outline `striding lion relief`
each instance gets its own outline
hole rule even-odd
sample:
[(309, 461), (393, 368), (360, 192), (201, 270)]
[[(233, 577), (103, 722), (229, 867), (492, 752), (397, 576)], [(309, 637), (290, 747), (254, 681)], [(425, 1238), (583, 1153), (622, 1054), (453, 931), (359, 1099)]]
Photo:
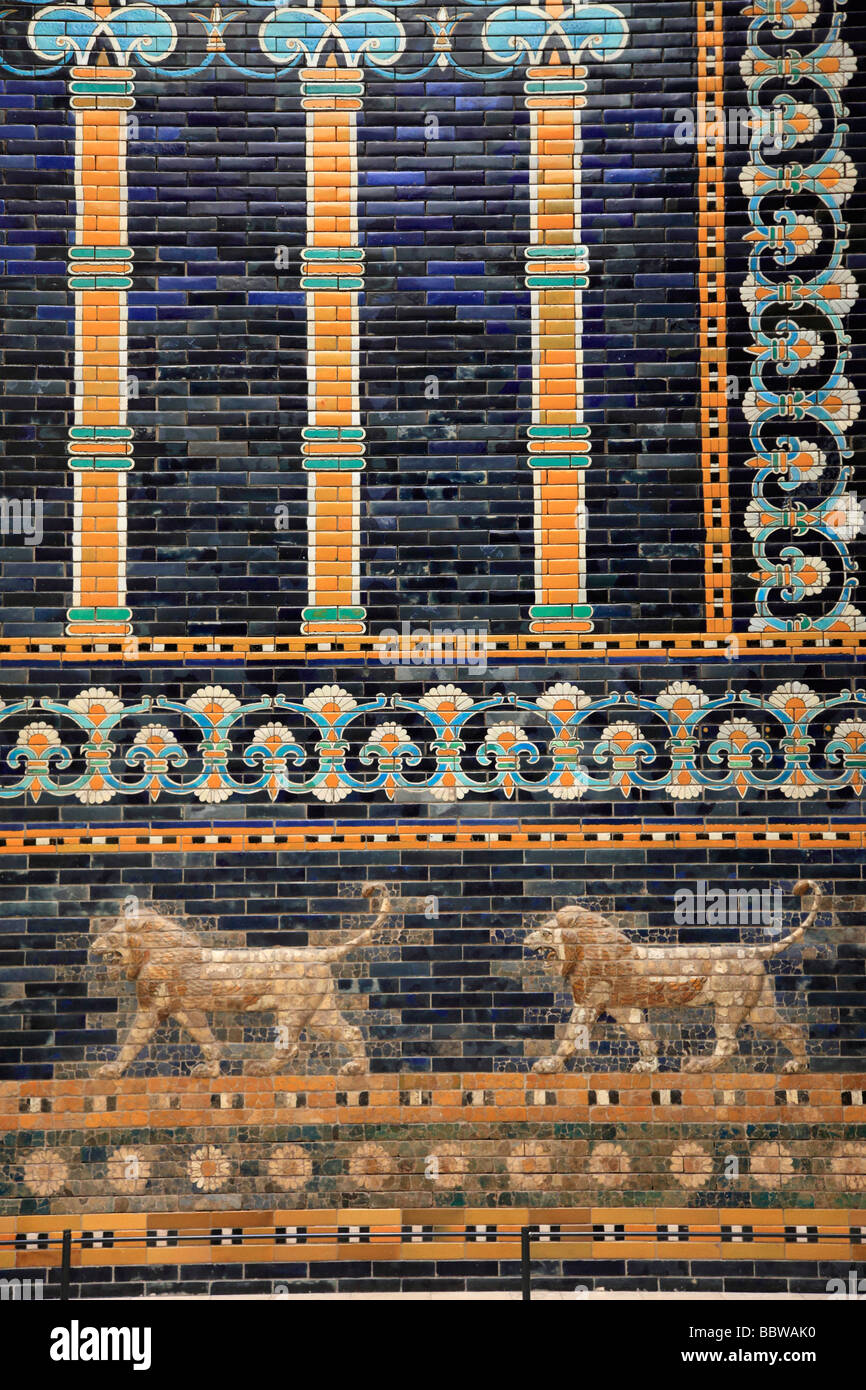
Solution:
[(171, 1019), (185, 1029), (201, 1049), (203, 1059), (193, 1073), (216, 1078), (220, 1070), (220, 1050), (207, 1017), (210, 1012), (269, 1013), (277, 1017), (278, 1042), (271, 1057), (248, 1066), (254, 1075), (285, 1071), (296, 1055), (302, 1031), (313, 1030), (321, 1039), (346, 1045), (352, 1055), (341, 1071), (358, 1074), (368, 1065), (362, 1032), (344, 1019), (339, 1008), (331, 966), (372, 939), (392, 910), (387, 888), (379, 882), (363, 886), (362, 893), (372, 903), (378, 897), (378, 914), (367, 930), (334, 947), (209, 948), (183, 923), (154, 911), (141, 911), (131, 918), (121, 917), (94, 940), (91, 950), (112, 980), (129, 979), (135, 983), (137, 1010), (117, 1057), (99, 1068), (97, 1075), (118, 1078), (129, 1067), (161, 1023)]
[(602, 915), (577, 906), (565, 907), (523, 940), (525, 948), (541, 953), (556, 969), (571, 990), (575, 1005), (556, 1055), (535, 1062), (534, 1071), (555, 1072), (581, 1048), (587, 1051), (590, 1031), (602, 1013), (619, 1023), (641, 1051), (635, 1071), (652, 1071), (658, 1068), (658, 1048), (644, 1011), (656, 1007), (676, 1008), (709, 1006), (714, 1009), (715, 1047), (711, 1055), (689, 1058), (683, 1069), (692, 1073), (717, 1069), (736, 1053), (738, 1029), (745, 1023), (783, 1044), (792, 1055), (781, 1070), (785, 1072), (803, 1071), (808, 1065), (803, 1029), (783, 1018), (777, 1010), (772, 979), (765, 971), (764, 963), (799, 941), (817, 916), (819, 889), (811, 880), (800, 880), (793, 889), (797, 896), (814, 895), (811, 911), (793, 932), (769, 945), (733, 945), (698, 943), (681, 946), (647, 946), (634, 942)]

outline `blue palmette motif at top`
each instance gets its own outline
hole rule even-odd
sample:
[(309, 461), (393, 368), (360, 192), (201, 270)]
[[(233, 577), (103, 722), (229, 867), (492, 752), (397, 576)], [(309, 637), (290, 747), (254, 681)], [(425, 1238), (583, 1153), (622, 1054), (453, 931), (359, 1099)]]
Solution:
[[(33, 52), (52, 67), (26, 70), (0, 57), (0, 68), (26, 77), (57, 70), (68, 62), (86, 63), (97, 39), (105, 38), (121, 63), (143, 66), (166, 79), (194, 76), (218, 65), (251, 77), (273, 80), (281, 70), (297, 65), (315, 65), (325, 52), (336, 53), (345, 65), (366, 65), (396, 79), (412, 80), (437, 68), (453, 67), (460, 74), (486, 80), (506, 76), (526, 61), (539, 61), (555, 45), (574, 63), (582, 56), (607, 60), (622, 50), (627, 38), (627, 23), (617, 8), (602, 3), (567, 7), (555, 18), (540, 5), (493, 6), (486, 0), (470, 0), (453, 12), (441, 6), (432, 17), (421, 12), (416, 0), (392, 0), (386, 5), (309, 5), (274, 5), (272, 0), (257, 0), (224, 12), (216, 5), (207, 13), (188, 8), (185, 0), (163, 0), (162, 5), (121, 4), (106, 14), (84, 5), (40, 5), (29, 25), (28, 40)], [(197, 63), (181, 66), (166, 62), (178, 48), (178, 27), (174, 16), (200, 27), (205, 50)], [(257, 41), (264, 60), (261, 67), (239, 61), (233, 40), (244, 33), (246, 58), (250, 25), (257, 26)], [(408, 8), (427, 26), (427, 43), (413, 41), (409, 55), (401, 13)], [(460, 52), (476, 51), (481, 67), (471, 69), (454, 60), (453, 37), (457, 25), (476, 22), (461, 38)], [(405, 71), (397, 67), (407, 56), (413, 65)], [(267, 12), (259, 23), (255, 17), (266, 7)]]
[(663, 793), (679, 803), (724, 793), (777, 795), (796, 801), (847, 789), (860, 796), (866, 771), (866, 689), (819, 695), (801, 681), (786, 681), (765, 695), (728, 689), (716, 697), (681, 679), (652, 695), (618, 692), (594, 698), (570, 682), (557, 682), (532, 699), (506, 692), (478, 698), (449, 683), (414, 694), (358, 700), (340, 685), (321, 686), (297, 701), (280, 694), (245, 701), (221, 686), (204, 686), (184, 700), (161, 696), (128, 702), (107, 688), (94, 686), (65, 701), (22, 699), (0, 706), (0, 723), (10, 745), (0, 760), (0, 798), (74, 798), (86, 805), (99, 805), (119, 797), (188, 797), (213, 805), (241, 796), (303, 796), (334, 804), (354, 795), (420, 793), (439, 803), (518, 793), (569, 801), (595, 794)]

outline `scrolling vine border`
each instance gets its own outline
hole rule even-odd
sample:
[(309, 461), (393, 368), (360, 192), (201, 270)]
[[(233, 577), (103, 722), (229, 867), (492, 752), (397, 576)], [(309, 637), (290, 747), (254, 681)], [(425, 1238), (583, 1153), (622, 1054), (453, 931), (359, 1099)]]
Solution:
[[(753, 336), (751, 386), (743, 401), (754, 456), (747, 462), (756, 471), (745, 523), (753, 542), (758, 584), (751, 631), (866, 631), (866, 618), (851, 602), (858, 575), (848, 544), (863, 528), (866, 515), (855, 494), (847, 488), (853, 472), (847, 433), (859, 415), (859, 397), (843, 371), (851, 349), (843, 321), (858, 297), (855, 279), (843, 263), (848, 243), (843, 207), (856, 182), (856, 170), (844, 150), (847, 111), (839, 95), (855, 71), (854, 55), (840, 36), (844, 16), (835, 0), (825, 39), (805, 55), (787, 45), (795, 32), (816, 26), (820, 0), (758, 0), (745, 11), (753, 16), (741, 71), (747, 85), (751, 114), (750, 163), (740, 176), (751, 218), (749, 273), (741, 292)], [(810, 102), (798, 101), (787, 89), (765, 98), (780, 80), (793, 86), (809, 81), (819, 90), (832, 114), (828, 144), (797, 161), (790, 158), (797, 145), (816, 141), (823, 127), (822, 113)], [(830, 239), (824, 266), (811, 274), (773, 278), (766, 262), (786, 271), (800, 256), (807, 262)], [(828, 591), (835, 595), (821, 616), (779, 613), (780, 604), (794, 605)], [(827, 380), (807, 390), (786, 380), (826, 358), (829, 362)], [(836, 466), (836, 479), (825, 497), (802, 501), (804, 488)], [(813, 215), (787, 207), (788, 196), (811, 197), (818, 205)], [(774, 163), (765, 137), (770, 123), (780, 160)], [(768, 27), (777, 44), (770, 50), (759, 42)], [(765, 201), (783, 197), (786, 205), (765, 210)], [(836, 575), (820, 551), (832, 550)], [(771, 386), (763, 380), (768, 369), (777, 374)], [(776, 497), (768, 496), (768, 484), (777, 483)], [(768, 326), (764, 316), (780, 314)], [(789, 433), (799, 423), (804, 433)]]

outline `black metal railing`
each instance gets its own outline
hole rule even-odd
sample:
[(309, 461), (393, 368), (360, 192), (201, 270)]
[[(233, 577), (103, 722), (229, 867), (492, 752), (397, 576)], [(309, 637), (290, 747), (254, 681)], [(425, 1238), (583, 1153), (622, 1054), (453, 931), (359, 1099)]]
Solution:
[[(545, 1245), (544, 1258), (556, 1258), (551, 1246), (576, 1241), (608, 1246), (611, 1259), (616, 1257), (616, 1245), (628, 1241), (658, 1242), (673, 1246), (680, 1244), (738, 1244), (744, 1250), (769, 1245), (797, 1246), (806, 1259), (810, 1244), (851, 1244), (851, 1232), (814, 1230), (805, 1237), (801, 1231), (771, 1227), (757, 1227), (747, 1234), (723, 1235), (721, 1228), (683, 1229), (673, 1233), (668, 1225), (617, 1223), (615, 1234), (586, 1224), (558, 1225), (553, 1231), (531, 1224), (504, 1230), (467, 1227), (434, 1229), (402, 1226), (393, 1230), (381, 1228), (359, 1231), (345, 1227), (319, 1227), (288, 1235), (283, 1227), (252, 1228), (248, 1230), (202, 1228), (191, 1233), (171, 1232), (170, 1247), (189, 1245), (252, 1246), (279, 1243), (300, 1253), (306, 1245), (325, 1244), (356, 1247), (359, 1253), (387, 1244), (478, 1244), (490, 1248), (519, 1245), (521, 1301), (532, 1301), (532, 1263), (542, 1258), (536, 1246)], [(162, 1233), (156, 1238), (145, 1232), (113, 1232), (103, 1239), (91, 1233), (76, 1234), (67, 1228), (56, 1236), (38, 1235), (38, 1252), (60, 1249), (59, 1276), (59, 1300), (70, 1299), (73, 1247), (84, 1250), (138, 1247), (149, 1249), (170, 1243)], [(0, 1247), (33, 1252), (32, 1242), (22, 1235), (0, 1240)], [(471, 1255), (465, 1252), (455, 1258), (470, 1259)]]

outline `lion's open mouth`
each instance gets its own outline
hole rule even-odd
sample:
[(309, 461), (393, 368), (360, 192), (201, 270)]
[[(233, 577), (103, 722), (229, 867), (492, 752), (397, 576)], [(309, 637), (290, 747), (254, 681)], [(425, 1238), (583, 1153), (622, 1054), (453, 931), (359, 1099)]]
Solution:
[(556, 952), (554, 947), (545, 943), (528, 943), (528, 949), (543, 959), (548, 960), (555, 958)]

